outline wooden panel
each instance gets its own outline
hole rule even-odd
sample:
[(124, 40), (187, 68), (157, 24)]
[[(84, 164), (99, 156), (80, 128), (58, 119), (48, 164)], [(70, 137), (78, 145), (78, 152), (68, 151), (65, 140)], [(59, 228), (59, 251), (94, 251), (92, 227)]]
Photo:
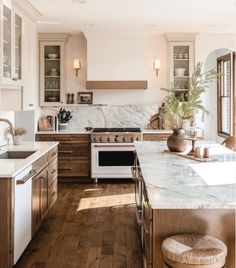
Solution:
[(57, 173), (58, 166), (58, 162), (56, 158), (53, 162), (52, 161), (48, 167), (48, 187), (50, 187), (53, 182), (53, 181), (57, 179), (58, 171)]
[(142, 89), (144, 90), (148, 88), (148, 82), (145, 80), (141, 81), (87, 81), (86, 84), (86, 88), (89, 89), (102, 89), (100, 90), (107, 89), (121, 89), (123, 90), (128, 89), (132, 89), (136, 90), (138, 89)]
[(70, 161), (63, 159), (64, 160), (59, 160), (59, 166), (58, 170), (60, 178), (61, 177), (66, 177), (88, 177), (90, 172), (89, 173), (90, 167), (90, 161), (88, 160), (84, 160), (70, 159)]
[(90, 158), (90, 144), (89, 142), (79, 141), (67, 141), (69, 142), (64, 142), (59, 144), (59, 151), (58, 149), (59, 156), (60, 158), (75, 157), (81, 157)]
[(1, 198), (0, 207), (0, 261), (1, 267), (7, 267), (5, 268), (12, 267), (13, 265), (13, 231), (12, 220), (13, 222), (12, 213), (12, 194), (13, 196), (12, 189), (12, 179), (2, 179), (4, 178), (0, 179), (0, 194)]
[(50, 187), (49, 186), (48, 195), (48, 204), (49, 208), (54, 204), (57, 198), (57, 180), (54, 180)]
[(170, 134), (143, 134), (143, 140), (146, 141), (166, 141), (168, 138)]
[(32, 235), (35, 233), (39, 226), (40, 222), (40, 178), (41, 177), (37, 176), (32, 180)]
[(58, 150), (57, 146), (56, 148), (53, 148), (53, 149), (49, 151), (48, 156), (48, 163), (52, 162), (53, 160), (57, 158)]
[(40, 211), (41, 221), (44, 218), (48, 211), (48, 173), (46, 168), (40, 175)]
[(161, 248), (162, 242), (166, 237), (176, 234), (187, 233), (197, 233), (210, 235), (215, 237), (223, 241), (226, 245), (228, 249), (227, 262), (227, 268), (235, 268), (235, 211), (227, 209), (202, 209), (196, 210), (172, 209), (174, 210), (166, 209), (162, 209), (158, 210), (153, 210), (153, 247), (154, 245), (153, 252), (154, 255), (153, 260), (153, 267), (157, 268), (161, 268), (162, 252)]

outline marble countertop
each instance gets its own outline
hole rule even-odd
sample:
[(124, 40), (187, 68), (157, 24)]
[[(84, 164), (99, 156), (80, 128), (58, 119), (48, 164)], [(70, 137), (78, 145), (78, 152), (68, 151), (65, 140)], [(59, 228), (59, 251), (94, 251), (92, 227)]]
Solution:
[(210, 155), (218, 160), (214, 162), (199, 162), (182, 157), (163, 152), (167, 148), (165, 142), (156, 142), (142, 141), (140, 142), (135, 142), (135, 146), (139, 160), (141, 169), (145, 183), (150, 204), (153, 209), (200, 209), (215, 208), (217, 209), (236, 208), (236, 153), (233, 152), (218, 144), (211, 143), (198, 143), (204, 146), (207, 144), (210, 146)]
[(58, 142), (22, 142), (22, 144), (20, 145), (9, 145), (0, 147), (0, 154), (1, 154), (7, 151), (37, 151), (25, 159), (0, 159), (0, 178), (10, 178), (14, 177), (20, 172), (30, 165), (42, 156), (58, 145)]
[[(91, 134), (91, 131), (87, 131), (85, 130), (82, 129), (78, 130), (68, 130), (50, 131), (37, 131), (36, 134), (69, 134)], [(170, 134), (174, 131), (171, 130), (155, 129), (141, 129), (142, 134)]]
[(60, 130), (58, 131), (37, 131), (36, 134), (61, 134), (65, 135), (66, 134), (70, 135), (75, 134), (91, 134), (91, 131), (81, 130)]

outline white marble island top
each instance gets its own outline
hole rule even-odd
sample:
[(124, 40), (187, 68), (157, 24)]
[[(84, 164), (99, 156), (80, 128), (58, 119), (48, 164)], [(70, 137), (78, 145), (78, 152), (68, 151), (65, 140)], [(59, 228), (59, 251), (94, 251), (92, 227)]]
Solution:
[(135, 146), (139, 160), (141, 169), (147, 190), (150, 206), (154, 209), (205, 209), (209, 208), (221, 209), (236, 208), (236, 154), (220, 145), (216, 144), (210, 144), (210, 154), (219, 161), (212, 162), (199, 162), (178, 156), (162, 152), (167, 148), (165, 142), (156, 142), (142, 141), (140, 142), (135, 142)]
[(28, 157), (24, 159), (0, 159), (0, 179), (3, 178), (12, 178), (14, 177), (20, 172), (37, 160), (42, 156), (58, 145), (58, 142), (24, 142), (20, 145), (12, 145), (2, 146), (0, 149), (0, 154), (4, 153), (7, 151), (20, 151), (18, 152), (25, 151), (29, 152), (33, 151), (34, 153)]

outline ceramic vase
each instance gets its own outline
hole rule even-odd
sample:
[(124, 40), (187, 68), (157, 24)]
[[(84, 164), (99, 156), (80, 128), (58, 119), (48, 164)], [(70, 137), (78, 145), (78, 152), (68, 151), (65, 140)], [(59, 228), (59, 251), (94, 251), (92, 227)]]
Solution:
[(184, 136), (185, 134), (183, 129), (182, 128), (178, 128), (173, 130), (173, 134), (168, 137), (167, 142), (168, 149), (172, 152), (184, 152), (186, 150), (187, 142), (188, 141), (184, 140)]

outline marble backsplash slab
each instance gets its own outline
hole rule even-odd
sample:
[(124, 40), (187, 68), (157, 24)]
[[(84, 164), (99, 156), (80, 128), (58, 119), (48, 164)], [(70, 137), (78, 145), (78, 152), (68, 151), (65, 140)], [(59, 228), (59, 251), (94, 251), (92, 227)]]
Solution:
[[(119, 105), (99, 106), (93, 105), (89, 106), (69, 107), (64, 106), (66, 109), (71, 111), (73, 117), (70, 122), (68, 126), (68, 130), (76, 130), (83, 129), (86, 127), (139, 127), (143, 128), (147, 126), (152, 115), (158, 112), (159, 104), (150, 104), (148, 105)], [(59, 110), (59, 108), (45, 107), (42, 110), (42, 115), (51, 115), (55, 116)]]

